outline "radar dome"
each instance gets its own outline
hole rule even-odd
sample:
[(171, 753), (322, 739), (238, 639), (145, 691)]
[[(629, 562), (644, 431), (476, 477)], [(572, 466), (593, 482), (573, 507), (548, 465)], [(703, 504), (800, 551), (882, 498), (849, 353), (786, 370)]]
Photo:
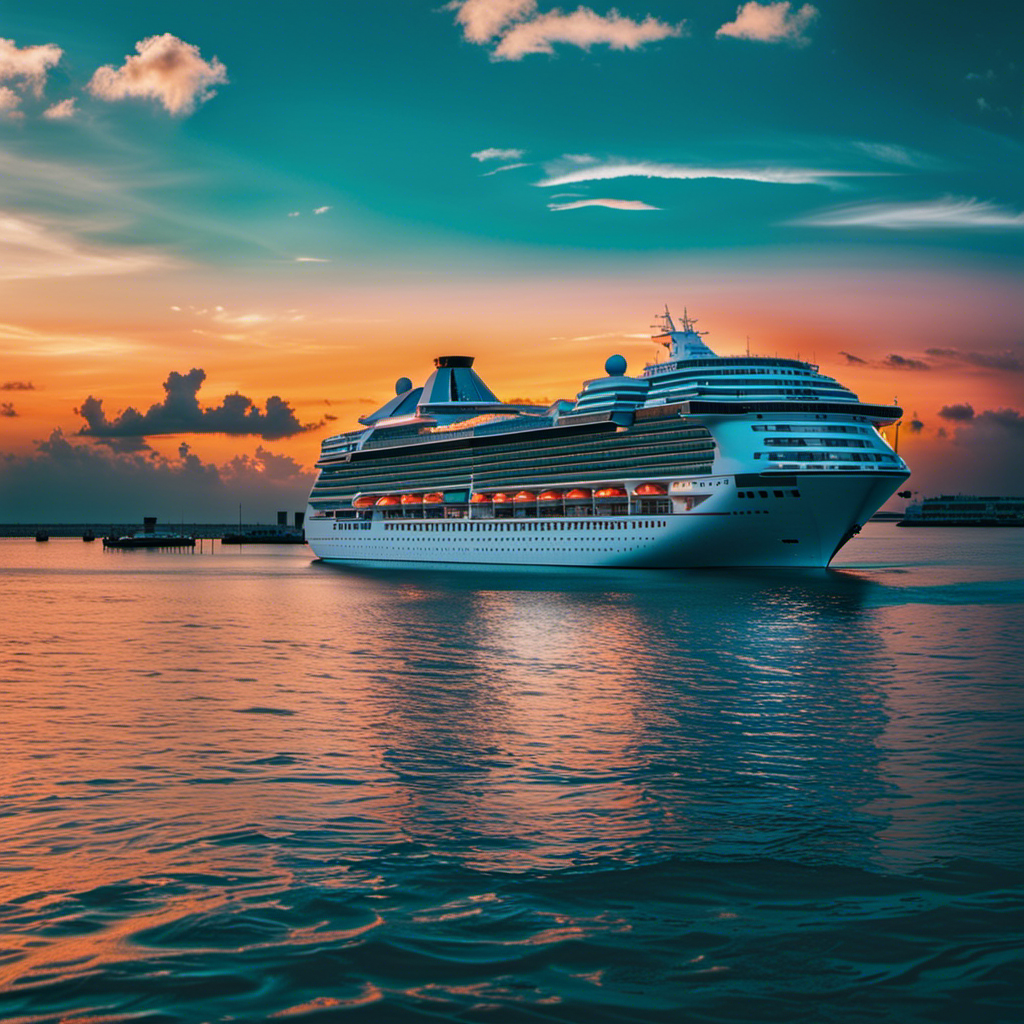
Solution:
[(621, 354), (616, 354), (609, 357), (605, 364), (605, 371), (610, 376), (621, 376), (625, 374), (627, 367), (626, 359)]
[(396, 395), (402, 395), (409, 391), (412, 387), (412, 383), (410, 379), (406, 377), (402, 377), (397, 380), (395, 387)]

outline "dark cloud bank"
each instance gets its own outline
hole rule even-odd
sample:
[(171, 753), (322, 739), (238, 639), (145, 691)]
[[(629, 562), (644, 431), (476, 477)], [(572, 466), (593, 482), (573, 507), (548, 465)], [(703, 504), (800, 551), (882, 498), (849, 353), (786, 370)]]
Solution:
[(237, 522), (239, 503), (246, 521), (272, 522), (276, 510), (303, 510), (313, 476), (288, 456), (276, 454), (260, 446), (253, 456), (241, 455), (220, 466), (200, 460), (184, 443), (179, 447), (177, 459), (168, 459), (155, 452), (120, 453), (91, 443), (76, 443), (56, 429), (30, 456), (0, 456), (0, 522), (140, 522), (144, 516), (154, 515), (166, 522)]
[(163, 402), (152, 405), (144, 415), (130, 406), (111, 419), (104, 413), (103, 400), (89, 396), (76, 411), (86, 420), (86, 425), (79, 430), (79, 435), (101, 439), (140, 439), (148, 436), (178, 434), (203, 434), (254, 435), (269, 440), (280, 439), (315, 428), (321, 424), (301, 424), (288, 402), (277, 396), (268, 397), (264, 412), (249, 398), (237, 393), (225, 396), (218, 407), (201, 408), (197, 395), (206, 377), (204, 369), (194, 368), (186, 374), (171, 372), (163, 385), (166, 395)]

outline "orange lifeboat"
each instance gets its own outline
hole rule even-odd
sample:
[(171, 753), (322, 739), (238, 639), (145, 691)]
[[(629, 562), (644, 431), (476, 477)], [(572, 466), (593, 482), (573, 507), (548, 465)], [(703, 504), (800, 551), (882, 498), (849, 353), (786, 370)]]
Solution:
[(579, 488), (575, 488), (566, 493), (566, 500), (590, 500), (591, 496), (591, 492), (589, 489)]
[(517, 502), (527, 502), (536, 500), (536, 496), (534, 492), (525, 490), (517, 493), (512, 501)]
[(393, 495), (387, 495), (379, 498), (375, 504), (378, 506), (397, 506), (401, 504), (400, 497)]
[(504, 492), (499, 492), (491, 496), (491, 501), (495, 504), (509, 503), (512, 499)]
[(627, 497), (626, 492), (622, 487), (608, 487), (597, 490), (595, 497), (600, 498)]
[(443, 503), (443, 494), (439, 492), (434, 492), (423, 495), (423, 504), (439, 504)]
[(371, 495), (364, 495), (357, 498), (353, 503), (353, 507), (358, 508), (366, 508), (374, 505), (376, 499)]
[(634, 493), (638, 496), (662, 496), (667, 494), (667, 489), (664, 484), (656, 483), (643, 483), (636, 488)]
[(423, 500), (422, 495), (414, 494), (406, 494), (401, 496), (401, 505), (421, 505)]
[(539, 496), (539, 501), (560, 501), (562, 498), (562, 492), (555, 490), (547, 490), (542, 492)]
[(491, 496), (480, 492), (474, 492), (470, 499), (470, 504), (477, 504), (490, 503), (492, 500)]

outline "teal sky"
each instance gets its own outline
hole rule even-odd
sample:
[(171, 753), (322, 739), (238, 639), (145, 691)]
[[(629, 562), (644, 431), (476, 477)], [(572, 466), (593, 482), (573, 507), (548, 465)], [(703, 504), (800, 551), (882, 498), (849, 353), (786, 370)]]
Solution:
[[(1024, 11), (1020, 4), (858, 0), (805, 3), (630, 0), (559, 8), (545, 0), (388, 0), (384, 2), (0, 2), (0, 343), (3, 450), (36, 461), (51, 430), (77, 436), (85, 398), (103, 399), (108, 414), (158, 403), (167, 374), (203, 369), (206, 405), (236, 390), (260, 402), (280, 394), (301, 424), (319, 423), (328, 403), (340, 429), (385, 397), (396, 375), (421, 377), (442, 338), (476, 353), (499, 395), (567, 396), (617, 348), (636, 364), (654, 354), (641, 335), (662, 302), (695, 307), (718, 351), (740, 351), (748, 334), (763, 351), (808, 355), (870, 400), (900, 398), (916, 421), (914, 469), (921, 488), (945, 487), (948, 468), (995, 488), (1024, 437)], [(148, 437), (173, 478), (182, 439), (210, 473), (225, 480), (225, 459), (286, 457), (308, 470), (316, 441), (304, 432), (257, 453), (266, 438)], [(951, 421), (940, 410), (966, 404), (977, 416)]]
[[(28, 158), (65, 161), (112, 180), (111, 194), (19, 195), (12, 181), (7, 196), (44, 212), (102, 219), (130, 194), (120, 227), (100, 229), (110, 241), (158, 246), (191, 260), (238, 266), (296, 254), (416, 268), (443, 258), (463, 270), (480, 257), (561, 266), (572, 260), (760, 246), (885, 248), (895, 261), (908, 249), (938, 250), (969, 259), (1021, 257), (1024, 15), (1012, 4), (819, 3), (799, 45), (715, 36), (736, 14), (735, 3), (645, 2), (620, 4), (622, 16), (683, 27), (682, 33), (626, 51), (555, 44), (553, 53), (494, 61), (491, 46), (469, 43), (442, 4), (405, 0), (374, 4), (277, 3), (0, 4), (0, 32), (21, 47), (55, 42), (65, 53), (46, 85), (45, 101), (76, 97), (76, 117), (39, 125), (26, 99), (24, 120), (2, 128), (6, 151)], [(168, 32), (223, 63), (228, 81), (189, 116), (171, 117), (152, 100), (102, 101), (83, 91), (97, 66), (120, 65), (139, 39)], [(629, 177), (539, 188), (567, 154), (592, 157), (591, 165), (652, 163), (717, 170), (809, 170), (821, 176), (812, 184)], [(548, 204), (597, 198), (644, 203), (659, 210), (551, 209)], [(490, 148), (522, 150), (517, 159), (475, 161), (469, 155)], [(909, 205), (924, 219), (916, 228), (890, 226)], [(860, 225), (828, 223), (860, 212), (882, 220)], [(486, 175), (516, 162), (527, 166)], [(311, 214), (328, 204), (330, 217)]]

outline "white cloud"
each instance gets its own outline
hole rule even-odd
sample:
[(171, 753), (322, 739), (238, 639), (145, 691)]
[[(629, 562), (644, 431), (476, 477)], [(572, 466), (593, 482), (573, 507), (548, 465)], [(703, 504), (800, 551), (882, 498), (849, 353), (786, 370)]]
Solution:
[(54, 120), (65, 120), (73, 118), (77, 112), (76, 104), (76, 100), (72, 97), (59, 102), (51, 106), (44, 111), (42, 116), (47, 119)]
[(32, 90), (37, 97), (41, 96), (49, 69), (58, 63), (63, 53), (62, 49), (54, 44), (47, 44), (18, 48), (13, 40), (0, 38), (0, 81), (7, 81), (17, 79), (23, 80)]
[(27, 219), (15, 214), (0, 212), (0, 280), (12, 280), (133, 273), (172, 265), (171, 261), (157, 254), (125, 247), (89, 245), (68, 232), (63, 232), (40, 221)]
[(98, 68), (88, 86), (90, 92), (97, 97), (110, 101), (135, 97), (156, 100), (172, 115), (189, 115), (198, 103), (204, 102), (214, 95), (213, 85), (227, 83), (226, 67), (215, 57), (208, 62), (203, 59), (197, 46), (187, 43), (169, 33), (144, 39), (136, 43), (137, 56), (126, 56), (124, 65), (117, 69), (109, 65)]
[(534, 15), (537, 7), (536, 0), (454, 0), (443, 8), (456, 11), (456, 20), (463, 28), (464, 36), (470, 43), (485, 44), (501, 33), (512, 22)]
[(510, 148), (505, 149), (495, 148), (488, 148), (472, 153), (471, 157), (481, 162), (494, 159), (507, 160), (518, 160), (524, 155), (524, 151), (520, 149)]
[(603, 198), (594, 198), (565, 203), (549, 203), (548, 208), (553, 211), (563, 211), (591, 207), (604, 207), (612, 209), (630, 211), (646, 211), (659, 210), (659, 208), (640, 201)]
[(854, 149), (882, 162), (916, 168), (923, 168), (934, 167), (938, 161), (925, 154), (897, 144), (856, 141), (852, 143)]
[(306, 263), (326, 263), (331, 261), (325, 258), (308, 257), (304, 256), (295, 257), (295, 262)]
[(788, 43), (802, 48), (811, 42), (804, 32), (820, 13), (812, 4), (805, 4), (797, 10), (791, 10), (792, 4), (787, 0), (762, 4), (752, 0), (738, 7), (736, 19), (721, 26), (716, 33), (716, 37), (730, 37), (768, 43)]
[(320, 215), (324, 214), (333, 208), (329, 205), (324, 205), (313, 210), (314, 215)]
[(456, 11), (456, 21), (462, 26), (465, 40), (483, 46), (498, 40), (492, 52), (492, 60), (519, 60), (529, 54), (552, 54), (554, 44), (569, 44), (585, 49), (604, 43), (614, 49), (636, 49), (647, 43), (685, 34), (684, 23), (671, 25), (649, 15), (639, 22), (613, 11), (601, 16), (589, 8), (581, 6), (567, 14), (558, 9), (540, 14), (535, 0), (454, 0), (443, 9)]
[(298, 217), (300, 216), (300, 212), (298, 211), (293, 211), (288, 213), (288, 217)]
[(604, 17), (587, 8), (581, 7), (567, 15), (557, 10), (517, 24), (504, 34), (492, 54), (493, 60), (519, 60), (530, 54), (552, 54), (556, 43), (573, 45), (585, 49), (598, 44), (605, 44), (616, 50), (635, 50), (648, 43), (683, 35), (684, 23), (672, 25), (648, 15), (641, 23), (613, 11)]
[(595, 180), (608, 180), (626, 177), (638, 177), (689, 180), (714, 178), (732, 180), (742, 180), (778, 184), (812, 184), (829, 185), (834, 178), (845, 177), (874, 176), (869, 173), (786, 167), (738, 168), (721, 168), (657, 163), (645, 161), (591, 165), (562, 171), (557, 164), (550, 166), (548, 178), (536, 184), (540, 187), (551, 187)]
[(791, 223), (801, 226), (842, 227), (871, 227), (894, 230), (965, 229), (1024, 229), (1024, 214), (978, 199), (947, 196), (935, 201), (912, 203), (884, 203), (852, 205), (820, 213)]
[(20, 109), (21, 97), (8, 87), (0, 86), (0, 116), (10, 119), (20, 119), (25, 116)]
[(506, 171), (531, 166), (529, 163), (517, 162), (518, 163), (509, 164), (501, 166), (484, 173), (480, 176), (491, 176)]

